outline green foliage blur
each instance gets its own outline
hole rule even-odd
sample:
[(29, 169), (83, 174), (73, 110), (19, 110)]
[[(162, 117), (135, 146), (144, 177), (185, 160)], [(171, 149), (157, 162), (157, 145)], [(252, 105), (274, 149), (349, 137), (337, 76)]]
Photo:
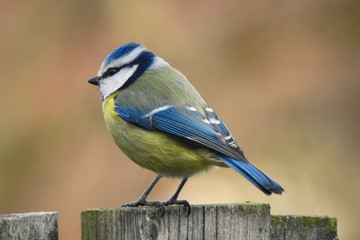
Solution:
[[(285, 1), (98, 1), (47, 1), (43, 0), (23, 1), (2, 1), (0, 3), (0, 111), (0, 214), (35, 211), (57, 211), (59, 215), (59, 233), (61, 239), (80, 239), (80, 211), (87, 208), (119, 206), (128, 201), (136, 200), (155, 175), (137, 166), (119, 151), (106, 130), (102, 115), (100, 94), (86, 81), (94, 76), (106, 55), (119, 46), (132, 41), (140, 42), (185, 74), (206, 100), (227, 125), (252, 163), (267, 173), (285, 188), (284, 195), (268, 197), (231, 169), (219, 169), (192, 179), (185, 187), (180, 197), (196, 203), (243, 202), (249, 200), (255, 202), (270, 202), (273, 214), (327, 215), (337, 217), (340, 239), (357, 239), (360, 222), (360, 173), (360, 96), (360, 2), (355, 0)], [(176, 189), (178, 180), (162, 180), (151, 195), (151, 199), (166, 200)]]

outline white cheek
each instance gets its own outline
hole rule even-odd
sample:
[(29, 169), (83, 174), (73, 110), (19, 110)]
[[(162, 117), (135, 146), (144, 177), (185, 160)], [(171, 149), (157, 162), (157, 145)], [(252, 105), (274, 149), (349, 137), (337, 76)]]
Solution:
[(100, 83), (100, 91), (103, 97), (103, 99), (105, 99), (110, 95), (123, 86), (129, 78), (133, 75), (136, 70), (138, 66), (139, 65), (132, 65), (134, 66), (124, 68), (122, 69), (114, 75), (105, 79), (103, 79)]

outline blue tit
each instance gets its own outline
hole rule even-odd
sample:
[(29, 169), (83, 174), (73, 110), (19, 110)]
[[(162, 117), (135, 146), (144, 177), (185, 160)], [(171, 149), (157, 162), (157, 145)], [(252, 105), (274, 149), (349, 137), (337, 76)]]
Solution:
[[(184, 75), (174, 68), (161, 58), (148, 50), (143, 45), (136, 43), (128, 43), (111, 52), (103, 62), (96, 76), (90, 79), (89, 83), (98, 86), (103, 100), (102, 107), (106, 125), (117, 145), (130, 159), (142, 167), (159, 174), (137, 201), (128, 203), (122, 206), (135, 206), (144, 205), (161, 207), (173, 204), (183, 205), (190, 210), (190, 204), (185, 200), (178, 200), (178, 196), (187, 179), (195, 174), (209, 170), (215, 166), (228, 167), (234, 169), (267, 195), (273, 193), (280, 194), (284, 191), (282, 187), (268, 176), (253, 165), (245, 158), (244, 154), (224, 123), (206, 103)], [(149, 202), (145, 199), (161, 177), (181, 178), (182, 180), (174, 195), (166, 202)]]

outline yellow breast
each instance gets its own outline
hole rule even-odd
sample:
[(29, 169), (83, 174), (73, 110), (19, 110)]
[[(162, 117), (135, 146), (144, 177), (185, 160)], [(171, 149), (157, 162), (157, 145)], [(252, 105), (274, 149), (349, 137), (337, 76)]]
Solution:
[(207, 170), (220, 161), (211, 152), (203, 148), (195, 148), (169, 135), (159, 132), (147, 130), (126, 122), (119, 117), (115, 111), (114, 102), (115, 93), (107, 98), (103, 103), (103, 109), (106, 125), (119, 148), (132, 160), (139, 165), (167, 177), (188, 177), (202, 171)]

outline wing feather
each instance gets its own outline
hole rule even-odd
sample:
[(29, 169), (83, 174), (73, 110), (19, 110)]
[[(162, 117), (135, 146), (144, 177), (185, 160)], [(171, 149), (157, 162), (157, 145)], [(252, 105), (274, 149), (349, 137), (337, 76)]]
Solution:
[(175, 107), (173, 106), (161, 106), (148, 113), (142, 111), (138, 109), (124, 109), (116, 106), (115, 110), (120, 118), (127, 122), (131, 123), (148, 130), (165, 132), (169, 134), (184, 138), (220, 153), (246, 163), (248, 162), (243, 153), (236, 142), (232, 137), (225, 125), (209, 107), (205, 109), (206, 116), (204, 116), (190, 106)]

